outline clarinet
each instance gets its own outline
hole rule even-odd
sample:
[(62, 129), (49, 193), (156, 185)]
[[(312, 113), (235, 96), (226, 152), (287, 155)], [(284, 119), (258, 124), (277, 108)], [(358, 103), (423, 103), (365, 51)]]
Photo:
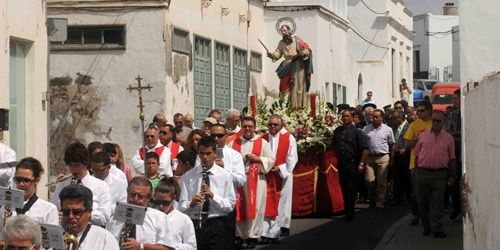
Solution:
[(119, 242), (120, 248), (121, 250), (123, 245), (127, 240), (127, 238), (130, 238), (132, 233), (131, 226), (134, 225), (128, 222), (125, 222), (125, 223), (120, 233), (120, 238)]
[(202, 181), (200, 187), (200, 192), (202, 200), (198, 216), (198, 228), (201, 229), (202, 227), (203, 215), (208, 212), (203, 212), (203, 208), (205, 201), (205, 195), (201, 194), (201, 185), (202, 187), (205, 183), (206, 184), (204, 180), (206, 179), (208, 175), (208, 171), (206, 166), (202, 166)]

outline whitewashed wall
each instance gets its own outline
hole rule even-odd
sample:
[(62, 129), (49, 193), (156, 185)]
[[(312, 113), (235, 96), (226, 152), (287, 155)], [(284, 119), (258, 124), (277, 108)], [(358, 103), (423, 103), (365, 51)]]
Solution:
[[(27, 48), (26, 63), (26, 123), (19, 126), (25, 126), (26, 132), (26, 145), (22, 152), (18, 152), (18, 161), (22, 157), (31, 156), (37, 158), (46, 169), (47, 165), (47, 109), (46, 102), (42, 101), (43, 93), (47, 91), (47, 33), (45, 23), (46, 19), (45, 12), (45, 5), (43, 1), (35, 0), (18, 0), (14, 1), (6, 0), (0, 0), (0, 107), (9, 109), (9, 58), (10, 52), (9, 47), (9, 42), (11, 39), (19, 41), (25, 44)], [(38, 189), (38, 195), (41, 197), (47, 197), (47, 191), (43, 184), (47, 181), (44, 175)], [(4, 135), (6, 138), (5, 144), (9, 145), (9, 132), (5, 131)]]

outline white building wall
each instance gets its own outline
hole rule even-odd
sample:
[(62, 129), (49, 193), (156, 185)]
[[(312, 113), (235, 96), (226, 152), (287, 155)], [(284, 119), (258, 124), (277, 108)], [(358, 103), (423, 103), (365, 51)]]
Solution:
[[(460, 78), (462, 83), (464, 99), (462, 110), (463, 118), (463, 139), (462, 146), (464, 154), (465, 184), (464, 188), (466, 208), (466, 216), (464, 220), (464, 249), (500, 249), (500, 239), (497, 234), (500, 230), (500, 190), (497, 185), (500, 181), (500, 170), (497, 165), (500, 160), (498, 152), (500, 145), (500, 116), (497, 108), (500, 104), (498, 96), (500, 92), (500, 77), (498, 73), (500, 69), (500, 50), (497, 46), (500, 42), (500, 36), (497, 31), (500, 20), (497, 11), (500, 7), (500, 2), (495, 0), (473, 1), (461, 0), (460, 5), (460, 60), (461, 65)], [(473, 82), (480, 82), (479, 86), (473, 89)], [(498, 72), (491, 76), (491, 72)]]
[[(47, 33), (45, 23), (46, 19), (44, 1), (34, 0), (18, 0), (14, 1), (6, 0), (0, 0), (0, 107), (8, 109), (10, 105), (9, 86), (9, 75), (10, 41), (16, 41), (25, 45), (27, 49), (26, 62), (26, 86), (25, 105), (26, 109), (25, 124), (18, 124), (18, 127), (23, 127), (26, 132), (26, 142), (17, 144), (26, 145), (16, 151), (18, 160), (27, 156), (32, 156), (39, 160), (46, 169), (48, 165), (47, 160), (47, 103), (44, 98), (44, 94), (47, 90)], [(44, 175), (38, 189), (38, 196), (47, 198), (47, 189), (43, 187), (46, 182), (46, 175)], [(8, 145), (17, 139), (10, 136), (9, 131), (4, 131), (5, 143)]]

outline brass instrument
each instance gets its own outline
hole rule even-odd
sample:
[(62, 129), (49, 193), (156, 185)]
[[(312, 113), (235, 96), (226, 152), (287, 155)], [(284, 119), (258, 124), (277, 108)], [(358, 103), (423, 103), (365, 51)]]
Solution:
[[(3, 218), (3, 226), (5, 226), (6, 222), (12, 215), (13, 214), (11, 208), (6, 206), (4, 211)], [(5, 240), (0, 240), (0, 250), (3, 250), (5, 247)]]
[(78, 239), (76, 235), (70, 232), (69, 227), (70, 226), (66, 227), (64, 232), (63, 237), (65, 248), (65, 250), (77, 250), (79, 247), (79, 243)]
[(44, 186), (46, 187), (51, 186), (55, 184), (59, 183), (66, 180), (67, 179), (74, 177), (70, 174), (68, 175), (67, 175), (60, 179), (49, 183)]

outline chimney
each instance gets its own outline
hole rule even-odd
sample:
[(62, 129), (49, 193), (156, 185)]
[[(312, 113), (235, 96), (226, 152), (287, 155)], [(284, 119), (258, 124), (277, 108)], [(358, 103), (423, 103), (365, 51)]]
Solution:
[(456, 16), (458, 16), (458, 7), (453, 4), (455, 3), (445, 3), (445, 6), (443, 8), (443, 15)]

